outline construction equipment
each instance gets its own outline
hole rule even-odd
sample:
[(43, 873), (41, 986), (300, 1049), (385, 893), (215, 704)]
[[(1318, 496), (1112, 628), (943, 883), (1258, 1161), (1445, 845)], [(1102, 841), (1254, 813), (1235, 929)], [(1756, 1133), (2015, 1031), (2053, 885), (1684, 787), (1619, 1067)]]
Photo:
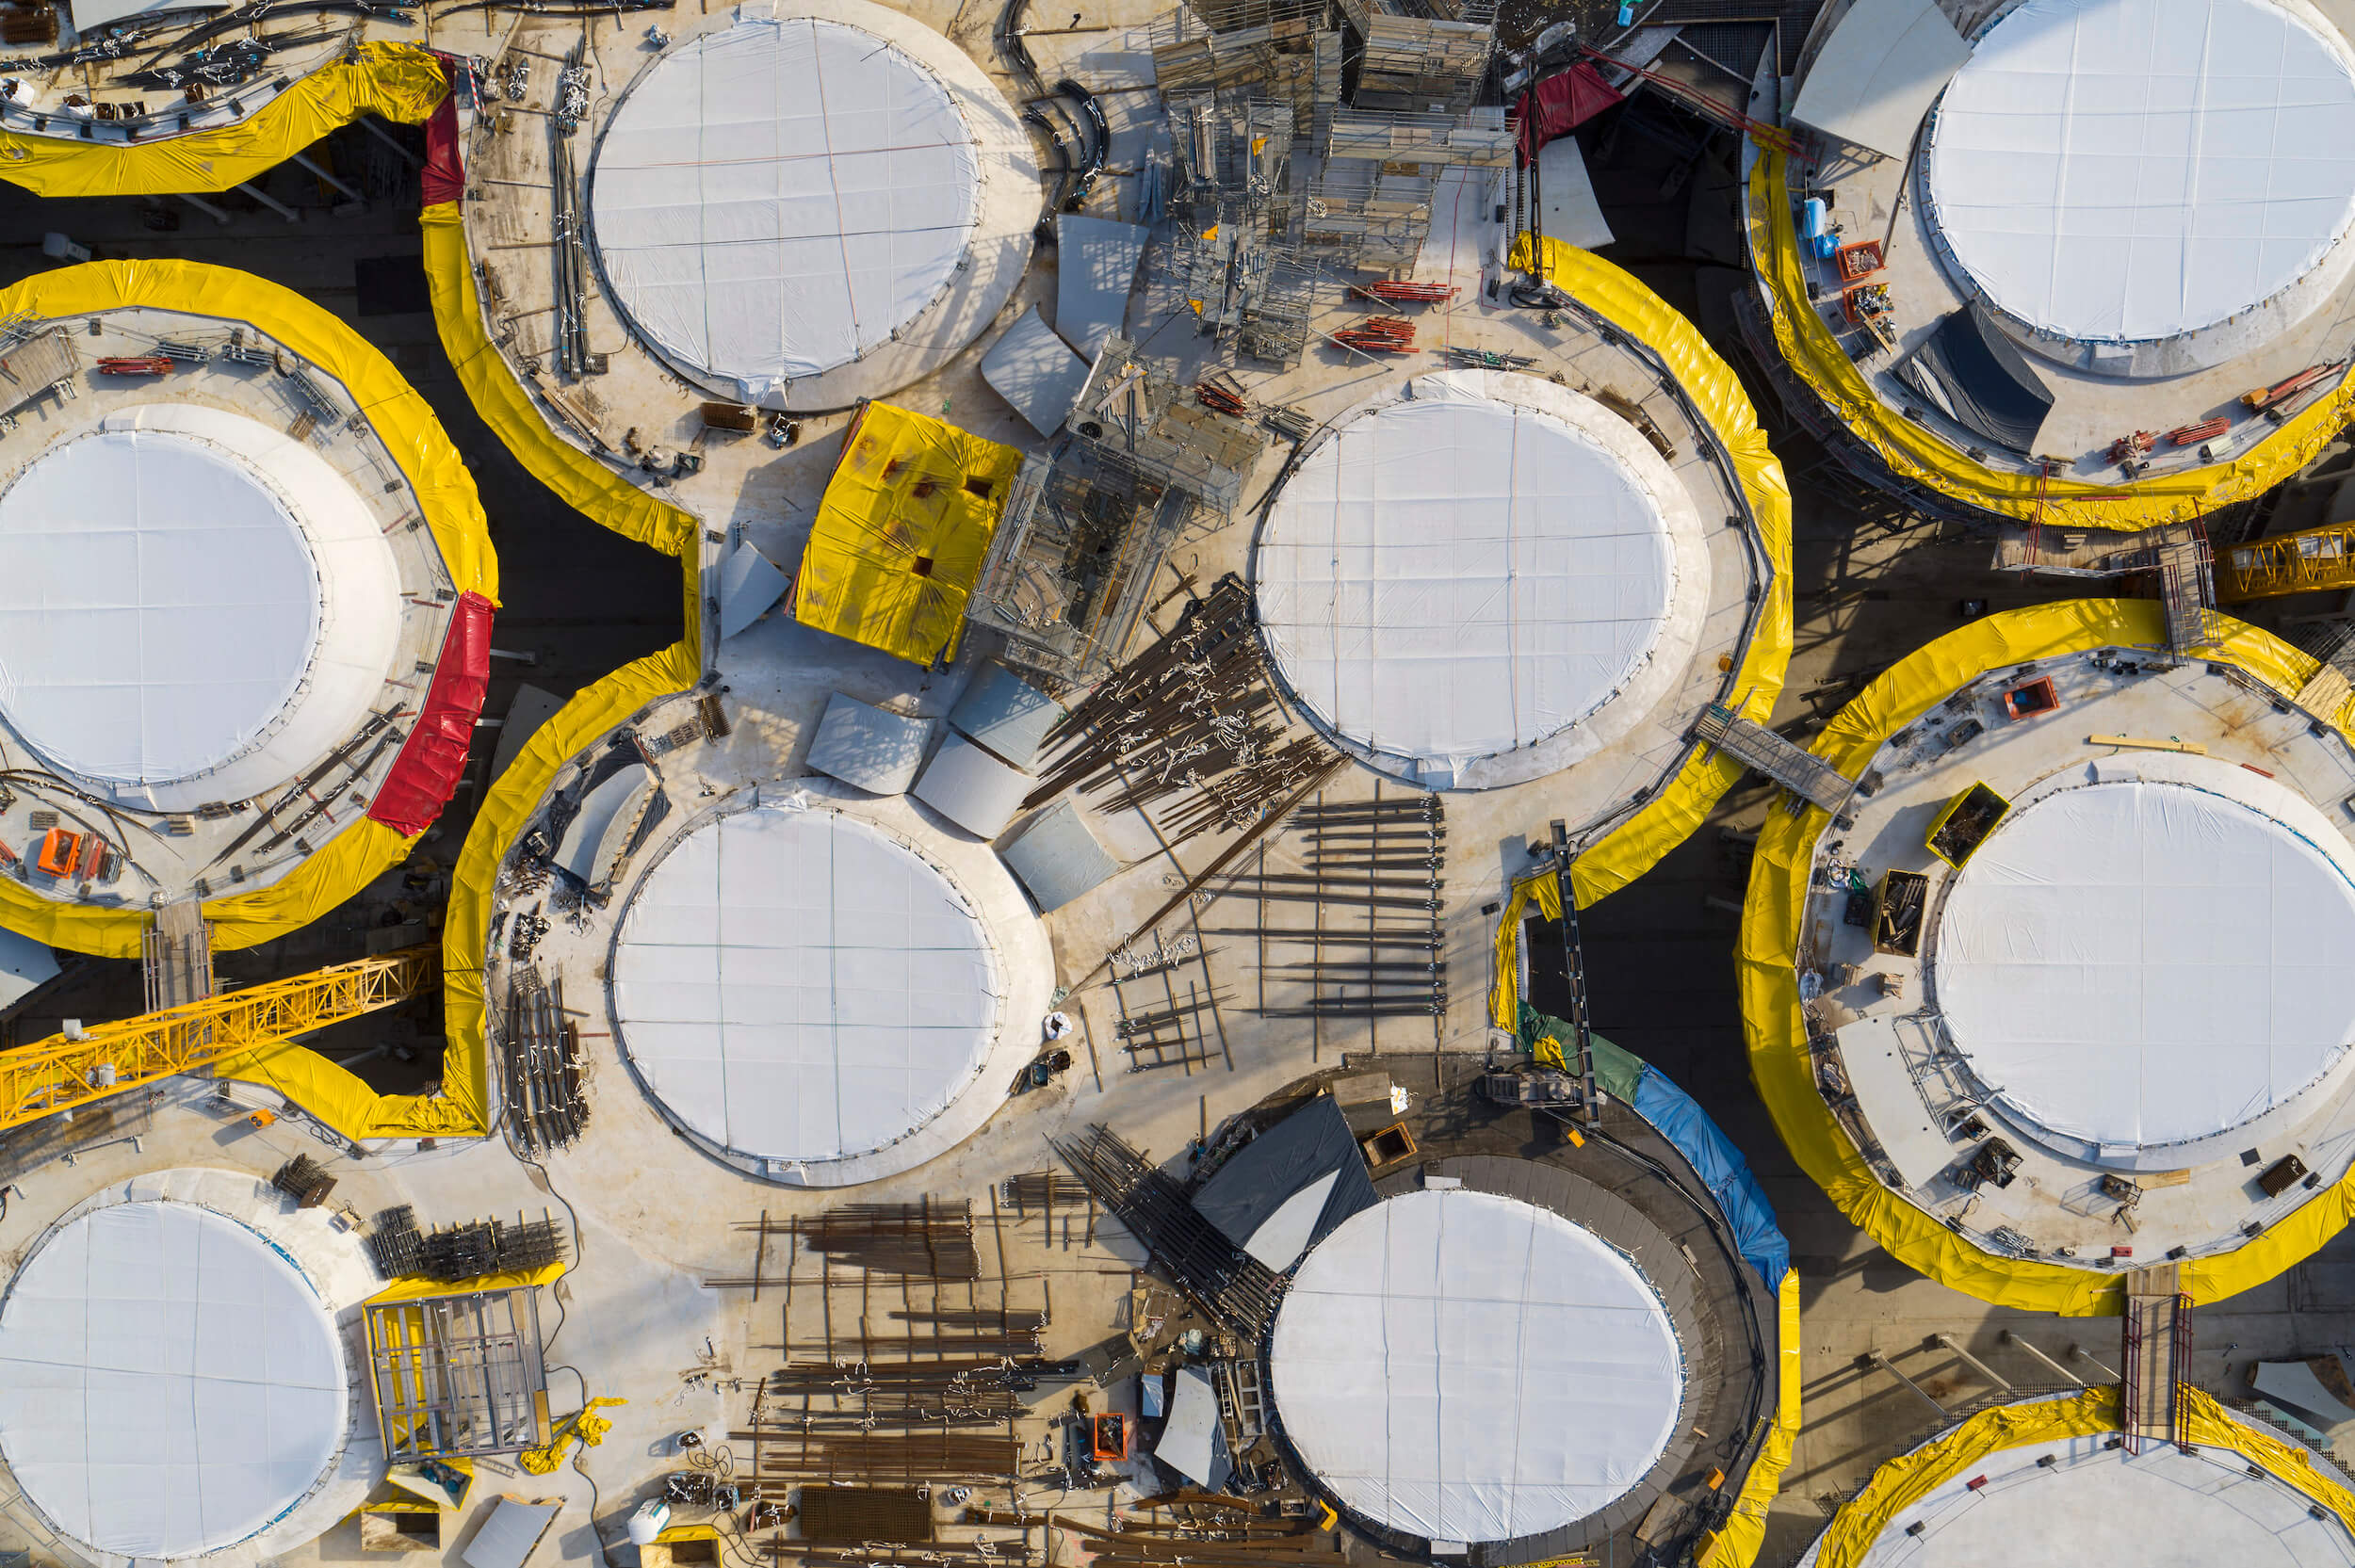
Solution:
[(599, 1409), (629, 1402), (622, 1397), (598, 1397), (591, 1399), (585, 1407), (559, 1422), (545, 1446), (522, 1452), (518, 1462), (526, 1472), (536, 1475), (551, 1474), (562, 1463), (572, 1440), (577, 1438), (584, 1448), (600, 1446), (612, 1425), (611, 1419), (595, 1414)]
[(1125, 1462), (1130, 1457), (1129, 1426), (1126, 1416), (1118, 1414), (1085, 1417), (1090, 1458), (1100, 1463)]
[(0, 1131), (124, 1091), (164, 1076), (193, 1071), (241, 1053), (273, 1045), (407, 1000), (439, 978), (439, 948), (429, 946), (408, 948), (44, 1040), (0, 1056)]
[(2312, 366), (2269, 386), (2245, 393), (2239, 400), (2246, 406), (2261, 412), (2272, 412), (2282, 410), (2287, 403), (2345, 368), (2348, 362), (2343, 360)]

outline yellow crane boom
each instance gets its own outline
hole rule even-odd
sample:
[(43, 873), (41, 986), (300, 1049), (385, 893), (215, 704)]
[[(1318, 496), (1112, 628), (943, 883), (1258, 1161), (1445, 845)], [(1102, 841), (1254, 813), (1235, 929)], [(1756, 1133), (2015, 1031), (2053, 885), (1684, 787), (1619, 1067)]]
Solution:
[(429, 946), (403, 949), (87, 1028), (78, 1036), (59, 1035), (0, 1055), (0, 1130), (105, 1098), (160, 1077), (186, 1073), (244, 1051), (281, 1043), (406, 1000), (439, 976), (438, 949)]
[(2333, 524), (2233, 546), (2220, 552), (2215, 574), (2217, 603), (2229, 604), (2312, 590), (2355, 587), (2355, 524)]

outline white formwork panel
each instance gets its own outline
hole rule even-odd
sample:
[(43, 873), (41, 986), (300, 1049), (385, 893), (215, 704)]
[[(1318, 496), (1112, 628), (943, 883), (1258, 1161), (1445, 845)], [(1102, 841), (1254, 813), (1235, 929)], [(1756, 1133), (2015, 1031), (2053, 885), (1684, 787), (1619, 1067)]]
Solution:
[(1256, 550), (1254, 568), (1260, 624), (1285, 682), (1346, 741), (1433, 766), (1528, 747), (1587, 718), (1613, 699), (1653, 655), (1670, 613), (1678, 572), (1662, 494), (1674, 477), (1641, 473), (1563, 410), (1488, 396), (1487, 388), (1531, 378), (1419, 378), (1409, 397), (1373, 403), (1325, 436), (1286, 483)]
[(1351, 1510), (1388, 1528), (1437, 1541), (1494, 1542), (1540, 1533), (1591, 1515), (1636, 1487), (1665, 1451), (1678, 1423), (1686, 1374), (1667, 1307), (1632, 1262), (1592, 1233), (1551, 1212), (1508, 1197), (1458, 1188), (1408, 1192), (1354, 1215), (1307, 1254), (1278, 1311), (1269, 1356), (1273, 1394), (1288, 1437), (1322, 1482)]
[(2320, 17), (2272, 0), (2028, 0), (1992, 25), (1945, 90), (1926, 141), (1927, 185), (1936, 223), (1961, 267), (1997, 306), (2032, 326), (2072, 339), (2135, 342), (2166, 338), (2215, 325), (2281, 292), (2314, 269), (2355, 220), (2355, 59)]
[(759, 806), (696, 827), (668, 851), (634, 893), (615, 945), (613, 999), (624, 1047), (650, 1090), (686, 1126), (738, 1154), (777, 1160), (831, 1160), (895, 1143), (942, 1112), (973, 1082), (997, 1036), (998, 963), (978, 916), (939, 868), (869, 822), (835, 811)]
[(2244, 770), (2212, 763), (2201, 771), (2207, 784), (2121, 776), (2059, 789), (2014, 809), (1956, 876), (1938, 918), (1931, 970), (1934, 1001), (1955, 1047), (2001, 1102), (2044, 1128), (2105, 1147), (2131, 1149), (2189, 1142), (2244, 1125), (2347, 1071), (2355, 1022), (2355, 882), (2321, 844), (2346, 844), (2310, 804)]
[(0, 1314), (0, 1444), (18, 1484), (61, 1531), (104, 1552), (137, 1558), (183, 1558), (216, 1550), (254, 1536), (310, 1493), (343, 1447), (349, 1405), (342, 1346), (331, 1313), (310, 1283), (279, 1249), (239, 1222), (208, 1209), (175, 1202), (130, 1202), (92, 1211), (52, 1234), (15, 1277)]
[(736, 383), (744, 401), (756, 401), (785, 382), (841, 366), (887, 343), (953, 281), (979, 217), (980, 163), (975, 136), (950, 88), (929, 69), (882, 38), (838, 21), (802, 17), (747, 21), (680, 43), (630, 89), (601, 137), (589, 198), (592, 238), (617, 301), (640, 334), (690, 373)]
[[(195, 793), (202, 799), (238, 798), (289, 779), (360, 723), (391, 671), (402, 607), (397, 563), (366, 505), (326, 460), (280, 432), (228, 411), (184, 405), (149, 405), (118, 413), (36, 459), (0, 494), (0, 717), (57, 768), (103, 783), (155, 787), (236, 768)], [(196, 803), (157, 797), (168, 810)]]

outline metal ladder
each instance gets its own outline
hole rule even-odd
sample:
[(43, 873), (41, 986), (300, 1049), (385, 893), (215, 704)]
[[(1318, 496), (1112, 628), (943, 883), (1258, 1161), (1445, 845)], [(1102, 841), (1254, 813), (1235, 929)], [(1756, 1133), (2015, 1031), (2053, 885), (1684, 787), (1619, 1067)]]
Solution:
[(1845, 807), (1855, 783), (1812, 754), (1788, 741), (1771, 730), (1742, 718), (1723, 704), (1713, 704), (1703, 711), (1694, 729), (1695, 737), (1760, 773), (1798, 797), (1836, 816)]
[(2212, 555), (2202, 528), (2196, 524), (2167, 529), (2152, 548), (2153, 562), (2160, 575), (2169, 654), (2178, 660), (2188, 660), (2215, 641), (2212, 622), (2215, 601)]

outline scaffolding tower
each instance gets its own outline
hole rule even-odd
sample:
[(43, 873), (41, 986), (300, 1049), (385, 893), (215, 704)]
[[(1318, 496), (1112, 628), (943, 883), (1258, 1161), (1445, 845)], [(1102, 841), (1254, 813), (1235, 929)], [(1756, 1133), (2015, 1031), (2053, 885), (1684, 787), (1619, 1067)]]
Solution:
[(1256, 97), (1291, 104), (1296, 138), (1315, 137), (1322, 117), (1339, 102), (1342, 73), (1342, 39), (1339, 28), (1324, 25), (1322, 15), (1303, 15), (1227, 31), (1215, 31), (1194, 10), (1182, 7), (1157, 19), (1147, 34), (1158, 85), (1164, 99), (1209, 93), (1235, 99)]
[(1516, 142), (1502, 107), (1490, 106), (1454, 114), (1371, 110), (1354, 107), (1337, 110), (1329, 117), (1321, 164), (1306, 196), (1301, 248), (1340, 265), (1365, 270), (1400, 271), (1413, 267), (1427, 237), (1442, 177), (1454, 167), (1502, 172), (1512, 166)]
[(1206, 331), (1253, 359), (1286, 368), (1297, 364), (1306, 346), (1318, 273), (1296, 251), (1304, 201), (1292, 177), (1293, 107), (1280, 100), (1193, 92), (1177, 95), (1167, 105), (1174, 140), (1170, 204), (1175, 220), (1174, 263), (1182, 296)]
[(1340, 9), (1364, 43), (1352, 104), (1359, 109), (1458, 114), (1471, 107), (1485, 80), (1495, 40), (1496, 0), (1339, 0)]

